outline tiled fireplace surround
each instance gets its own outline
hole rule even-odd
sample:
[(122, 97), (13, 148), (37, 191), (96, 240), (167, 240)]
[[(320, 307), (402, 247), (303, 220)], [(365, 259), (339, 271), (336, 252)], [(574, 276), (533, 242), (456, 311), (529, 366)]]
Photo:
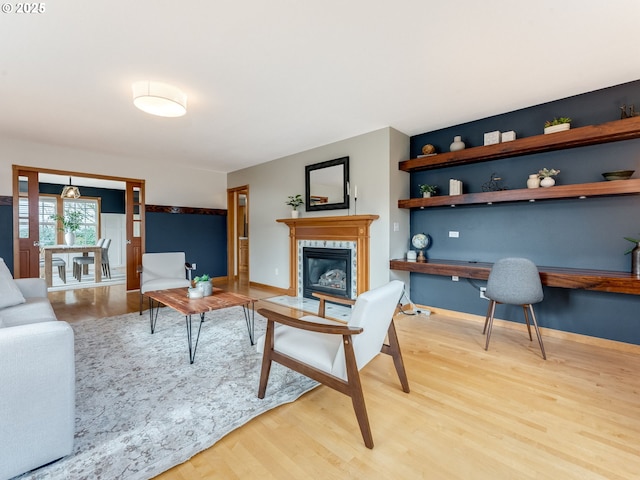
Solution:
[(279, 219), (276, 221), (287, 224), (290, 230), (289, 241), (289, 276), (290, 280), (287, 294), (291, 296), (302, 296), (302, 249), (306, 247), (327, 248), (344, 248), (352, 250), (352, 262), (353, 266), (351, 292), (352, 299), (369, 288), (370, 246), (370, 224), (379, 217), (375, 215), (348, 215), (344, 216), (312, 217)]

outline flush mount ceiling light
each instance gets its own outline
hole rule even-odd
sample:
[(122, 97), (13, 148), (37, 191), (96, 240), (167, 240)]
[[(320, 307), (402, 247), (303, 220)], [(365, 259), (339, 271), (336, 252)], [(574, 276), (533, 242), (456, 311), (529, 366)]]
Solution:
[(65, 186), (62, 191), (61, 196), (63, 198), (72, 199), (76, 199), (80, 197), (81, 196), (79, 190), (78, 186), (73, 186), (72, 183), (71, 177), (69, 177), (69, 185)]
[(135, 106), (145, 112), (154, 115), (166, 117), (178, 117), (186, 114), (187, 95), (175, 87), (162, 83), (150, 81), (139, 81), (133, 83), (132, 87), (133, 93), (133, 101)]

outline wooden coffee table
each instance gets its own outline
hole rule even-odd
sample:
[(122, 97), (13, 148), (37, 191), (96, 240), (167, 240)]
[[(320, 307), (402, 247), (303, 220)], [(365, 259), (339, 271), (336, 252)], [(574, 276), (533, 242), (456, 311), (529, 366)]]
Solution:
[[(159, 309), (161, 305), (172, 308), (185, 316), (190, 363), (194, 363), (195, 356), (201, 329), (207, 312), (213, 311), (236, 306), (242, 306), (251, 344), (254, 345), (254, 304), (256, 300), (241, 294), (226, 291), (214, 287), (212, 295), (194, 299), (188, 297), (186, 287), (145, 292), (145, 294), (150, 300), (150, 319), (151, 333), (154, 334)], [(200, 321), (196, 338), (194, 344), (192, 337), (192, 315), (200, 315)]]

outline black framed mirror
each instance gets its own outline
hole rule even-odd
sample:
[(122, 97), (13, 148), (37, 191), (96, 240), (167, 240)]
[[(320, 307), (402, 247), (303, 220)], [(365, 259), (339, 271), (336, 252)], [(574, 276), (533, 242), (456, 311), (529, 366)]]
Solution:
[(306, 207), (306, 211), (315, 211), (341, 209), (349, 209), (349, 157), (343, 157), (337, 159), (305, 166), (306, 187), (305, 190), (306, 196), (305, 201)]

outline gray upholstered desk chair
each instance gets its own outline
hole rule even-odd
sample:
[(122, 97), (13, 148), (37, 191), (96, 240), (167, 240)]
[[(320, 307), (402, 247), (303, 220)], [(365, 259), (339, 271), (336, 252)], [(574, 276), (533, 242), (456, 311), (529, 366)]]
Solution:
[(544, 297), (539, 273), (535, 264), (530, 260), (523, 258), (505, 258), (497, 261), (492, 268), (488, 280), (485, 295), (490, 301), (484, 326), (483, 335), (486, 331), (486, 341), (485, 350), (488, 349), (496, 307), (498, 303), (522, 306), (530, 339), (532, 341), (529, 313), (533, 322), (543, 358), (547, 358), (533, 308), (533, 304), (541, 302)]

